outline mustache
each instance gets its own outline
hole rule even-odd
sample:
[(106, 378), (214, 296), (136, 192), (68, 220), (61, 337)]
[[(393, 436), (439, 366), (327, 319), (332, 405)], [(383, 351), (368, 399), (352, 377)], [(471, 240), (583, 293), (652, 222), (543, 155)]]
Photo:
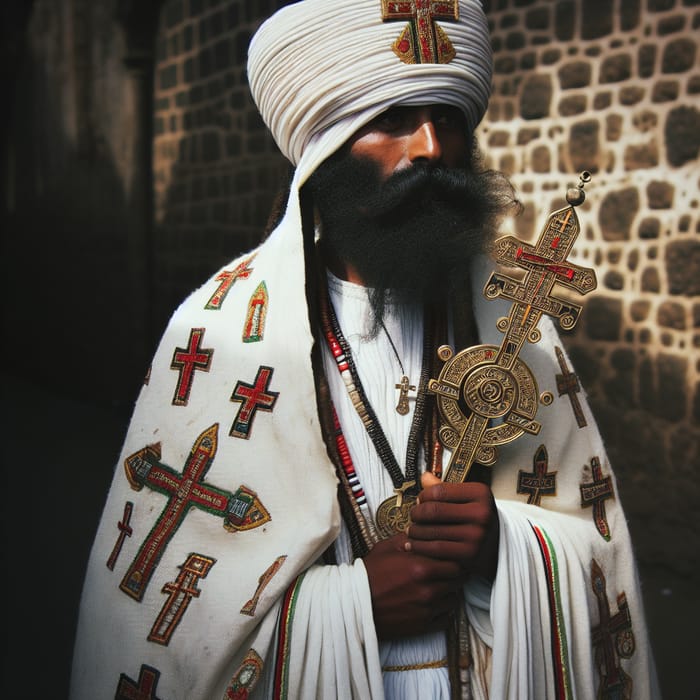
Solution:
[(428, 204), (437, 202), (452, 206), (459, 210), (468, 208), (466, 193), (468, 189), (468, 175), (465, 169), (437, 167), (419, 163), (394, 173), (382, 184), (380, 188), (370, 195), (361, 209), (362, 214), (378, 222), (382, 222), (394, 215), (397, 211), (401, 211), (403, 216), (413, 211), (425, 208)]

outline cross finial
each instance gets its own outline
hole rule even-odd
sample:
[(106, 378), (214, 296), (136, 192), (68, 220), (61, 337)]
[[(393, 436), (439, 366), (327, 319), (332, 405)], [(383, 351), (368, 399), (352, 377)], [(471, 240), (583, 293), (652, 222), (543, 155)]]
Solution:
[(409, 64), (426, 63), (448, 63), (457, 55), (454, 47), (444, 30), (437, 24), (436, 20), (458, 21), (459, 15), (458, 0), (382, 0), (382, 20), (387, 21), (405, 19), (409, 22), (391, 47), (402, 62)]

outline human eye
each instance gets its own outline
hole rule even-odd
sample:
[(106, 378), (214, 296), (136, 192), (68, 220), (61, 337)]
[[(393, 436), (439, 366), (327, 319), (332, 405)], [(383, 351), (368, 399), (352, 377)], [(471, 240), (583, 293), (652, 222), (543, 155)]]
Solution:
[(383, 132), (390, 133), (400, 130), (405, 124), (406, 119), (405, 110), (398, 108), (390, 108), (379, 115), (372, 120), (371, 125), (372, 128)]
[(449, 106), (439, 106), (434, 109), (432, 117), (434, 123), (436, 127), (443, 129), (457, 130), (462, 131), (466, 129), (465, 121), (463, 113), (457, 107)]

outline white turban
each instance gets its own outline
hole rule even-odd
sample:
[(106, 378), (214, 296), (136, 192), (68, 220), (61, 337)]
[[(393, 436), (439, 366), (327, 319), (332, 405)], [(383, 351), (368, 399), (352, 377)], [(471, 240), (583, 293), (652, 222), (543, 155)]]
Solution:
[[(450, 104), (463, 111), (470, 131), (476, 127), (485, 113), (491, 87), (492, 55), (486, 19), (479, 0), (458, 0), (458, 19), (436, 19), (437, 31), (446, 36), (454, 49), (454, 57), (446, 63), (404, 63), (392, 48), (408, 23), (408, 19), (382, 20), (382, 7), (411, 6), (409, 1), (377, 0), (304, 0), (280, 10), (264, 23), (253, 38), (249, 49), (248, 78), (254, 101), (281, 151), (297, 167), (296, 180), (299, 187), (318, 165), (342, 145), (362, 126), (392, 105)], [(452, 8), (453, 1), (439, 4)]]

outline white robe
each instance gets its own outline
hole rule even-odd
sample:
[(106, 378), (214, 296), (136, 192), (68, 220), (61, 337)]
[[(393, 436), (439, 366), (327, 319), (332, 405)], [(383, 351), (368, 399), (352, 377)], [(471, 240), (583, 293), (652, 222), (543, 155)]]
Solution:
[[(114, 698), (117, 688), (150, 687), (160, 700), (267, 697), (275, 686), (283, 697), (337, 697), (380, 698), (385, 693), (381, 665), (412, 650), (379, 648), (373, 626), (369, 590), (361, 561), (336, 567), (317, 565), (322, 552), (337, 539), (340, 527), (334, 470), (320, 435), (309, 352), (311, 339), (303, 292), (303, 272), (286, 261), (299, 253), (290, 237), (274, 236), (256, 252), (224, 268), (231, 271), (247, 259), (249, 273), (239, 276), (218, 309), (205, 308), (222, 282), (213, 277), (176, 312), (164, 336), (135, 409), (91, 555), (82, 598), (73, 666), (71, 699)], [(501, 522), (499, 566), (489, 603), (468, 606), (475, 631), (473, 691), (480, 698), (490, 682), (492, 698), (549, 698), (555, 695), (556, 656), (562, 661), (565, 697), (593, 698), (602, 680), (591, 645), (591, 629), (598, 625), (600, 612), (591, 584), (592, 560), (603, 569), (610, 617), (618, 612), (617, 597), (625, 592), (636, 647), (628, 659), (612, 651), (612, 663), (632, 679), (635, 698), (658, 697), (629, 536), (617, 495), (605, 504), (612, 537), (606, 542), (595, 527), (590, 508), (581, 508), (579, 488), (592, 457), (599, 456), (604, 476), (612, 473), (589, 409), (584, 405), (588, 426), (580, 430), (573, 421), (568, 397), (563, 396), (538, 415), (544, 426), (539, 436), (526, 436), (502, 448), (493, 483)], [(518, 469), (531, 470), (534, 451), (541, 442), (548, 446), (550, 471), (558, 472), (557, 497), (543, 498), (541, 507), (528, 506), (514, 488)], [(242, 402), (230, 400), (239, 381), (253, 387), (263, 368), (273, 369), (261, 391), (278, 395), (270, 410), (257, 410), (243, 438), (230, 434)], [(213, 350), (208, 368), (194, 369), (186, 405), (174, 403), (175, 389), (182, 375), (174, 361), (177, 348), (186, 351), (192, 330), (204, 328), (199, 350)], [(558, 366), (551, 350), (559, 341), (552, 325), (544, 320), (542, 341), (522, 351), (544, 390), (555, 392)], [(207, 501), (214, 487), (233, 500), (241, 487), (254, 494), (256, 518), (237, 529)], [(242, 342), (250, 301), (263, 280), (269, 293), (261, 341)], [(499, 342), (495, 322), (504, 305), (479, 299), (476, 310), (482, 340)], [(124, 591), (126, 575), (152, 549), (139, 600)], [(546, 532), (557, 564), (555, 581), (547, 575), (533, 525)], [(558, 595), (555, 619), (562, 642), (553, 650), (549, 589)], [(189, 454), (197, 443), (207, 454), (208, 471), (194, 474), (198, 461)], [(151, 472), (140, 483), (124, 465), (150, 464)], [(417, 672), (396, 673), (387, 687), (403, 688)], [(431, 640), (418, 651), (433, 659), (441, 640)], [(477, 664), (488, 661), (480, 640), (493, 649), (491, 673)], [(284, 595), (292, 591), (292, 605), (285, 607)], [(126, 503), (133, 505), (126, 523)]]

